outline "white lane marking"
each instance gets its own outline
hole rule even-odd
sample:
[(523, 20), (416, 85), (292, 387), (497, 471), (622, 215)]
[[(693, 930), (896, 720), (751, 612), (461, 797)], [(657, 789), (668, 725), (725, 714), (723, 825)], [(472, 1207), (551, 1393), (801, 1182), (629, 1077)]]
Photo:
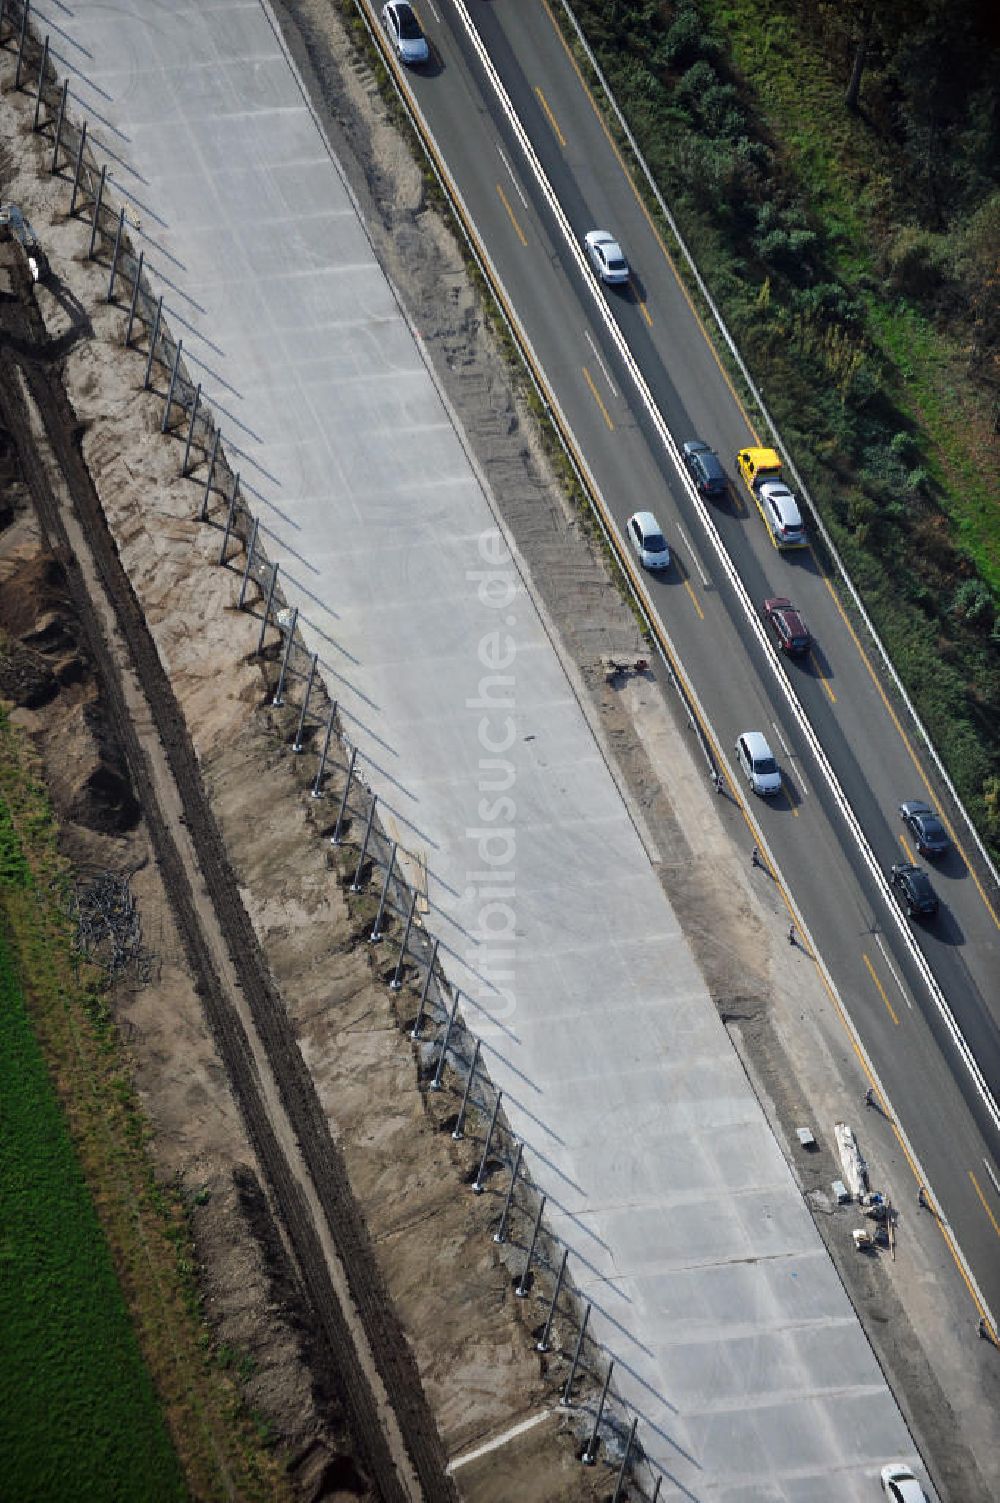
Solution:
[(897, 989), (909, 1008), (912, 1010), (912, 1002), (890, 958), (886, 947), (877, 931), (873, 936), (885, 963), (895, 982)]
[(998, 1182), (997, 1177), (987, 1159), (983, 1158), (983, 1163), (997, 1193), (1000, 1194), (1000, 1182)]
[(618, 400), (618, 393), (602, 356), (599, 351), (588, 329), (584, 329), (584, 335), (592, 350), (594, 357), (600, 368), (611, 393), (614, 398)]
[[(747, 590), (686, 467), (677, 444), (630, 349), (589, 271), (580, 245), (464, 3), (456, 0), (457, 11), (485, 74), (521, 148), (525, 160), (547, 202), (569, 252), (588, 286), (595, 308), (630, 375), (636, 391), (699, 516), (701, 523), (778, 683), (779, 690), (806, 741), (890, 915), (919, 972), (995, 1128), (1000, 1129), (1000, 1110), (984, 1075), (923, 952), (913, 936), (830, 761), (787, 675), (782, 671), (776, 650), (763, 628)], [(677, 671), (694, 702), (701, 704), (671, 644), (675, 660), (671, 671)], [(809, 940), (814, 957), (818, 954), (801, 913), (794, 909), (799, 933)], [(636, 590), (646, 612), (659, 619), (647, 591)], [(666, 641), (670, 641), (663, 622), (658, 621)], [(838, 994), (829, 977), (833, 995)]]
[(777, 721), (772, 720), (771, 722), (778, 740), (786, 756), (790, 760), (794, 760), (792, 752), (784, 737), (780, 727)]
[(528, 210), (528, 202), (518, 183), (511, 165), (502, 148), (498, 142), (497, 147), (498, 152), (510, 178), (512, 184), (524, 208)]
[(682, 528), (677, 524), (676, 529), (695, 567), (703, 586), (707, 591), (710, 587), (710, 580), (705, 571), (698, 555), (689, 542)]
[(441, 18), (433, 3), (433, 0), (419, 0), (422, 9), (425, 4), (430, 11), (431, 11), (436, 23), (440, 25)]

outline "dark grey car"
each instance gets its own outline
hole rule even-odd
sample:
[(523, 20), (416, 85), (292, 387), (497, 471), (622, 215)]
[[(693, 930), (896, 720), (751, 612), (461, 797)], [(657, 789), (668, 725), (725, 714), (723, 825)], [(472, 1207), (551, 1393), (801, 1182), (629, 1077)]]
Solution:
[(933, 917), (937, 912), (939, 904), (927, 873), (920, 868), (908, 863), (900, 863), (891, 868), (891, 884), (900, 901), (906, 909), (908, 917)]
[(728, 495), (728, 482), (725, 472), (717, 455), (708, 445), (697, 439), (693, 439), (684, 442), (682, 450), (685, 463), (700, 493), (708, 497), (717, 499)]
[(923, 801), (907, 801), (899, 805), (899, 812), (916, 845), (918, 852), (925, 857), (938, 857), (944, 855), (950, 847), (950, 841), (942, 823), (933, 810)]

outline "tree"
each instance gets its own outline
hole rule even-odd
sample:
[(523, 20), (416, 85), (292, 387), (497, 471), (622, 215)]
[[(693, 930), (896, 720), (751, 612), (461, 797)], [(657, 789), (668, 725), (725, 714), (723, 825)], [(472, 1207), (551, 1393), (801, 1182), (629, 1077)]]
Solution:
[(858, 36), (855, 48), (852, 70), (845, 97), (845, 103), (851, 111), (857, 112), (860, 91), (865, 65), (872, 36), (874, 9), (873, 4), (864, 4), (861, 8), (858, 25)]

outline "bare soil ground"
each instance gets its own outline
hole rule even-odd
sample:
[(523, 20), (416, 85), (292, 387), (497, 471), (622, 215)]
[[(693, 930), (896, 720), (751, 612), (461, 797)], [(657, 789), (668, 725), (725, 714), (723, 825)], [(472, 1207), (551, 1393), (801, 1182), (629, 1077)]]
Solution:
[[(106, 274), (84, 262), (86, 229), (65, 219), (68, 190), (44, 178), (41, 145), (29, 134), (31, 100), (3, 98), (0, 137), (13, 149), (2, 196), (24, 203), (46, 242), (58, 281), (33, 300), (15, 256), (9, 259), (14, 297), (0, 299), (0, 456), (19, 453), (43, 536), (17, 494), (0, 505), (0, 625), (12, 643), (0, 655), (0, 688), (43, 753), (70, 852), (82, 867), (128, 871), (142, 914), (149, 978), (117, 986), (114, 1002), (149, 1121), (158, 1172), (189, 1192), (207, 1311), (218, 1345), (244, 1357), (245, 1395), (279, 1435), (293, 1483), (304, 1497), (412, 1496), (544, 1500), (607, 1496), (608, 1471), (579, 1467), (577, 1432), (555, 1406), (566, 1357), (542, 1360), (532, 1346), (539, 1304), (514, 1298), (511, 1271), (490, 1238), (497, 1202), (467, 1193), (478, 1141), (455, 1143), (442, 1126), (452, 1108), (421, 1089), (418, 1062), (391, 999), (365, 936), (371, 913), (351, 906), (306, 786), (310, 770), (287, 749), (287, 722), (266, 704), (266, 666), (252, 659), (257, 625), (233, 610), (238, 579), (212, 565), (219, 540), (196, 522), (197, 487), (179, 479), (176, 443), (158, 435), (161, 401), (141, 391), (143, 357), (120, 351), (122, 311), (102, 305)], [(861, 1262), (849, 1250), (848, 1223), (829, 1206), (832, 1123), (865, 1089), (848, 1041), (806, 955), (788, 952), (780, 902), (764, 873), (752, 871), (739, 812), (708, 792), (683, 720), (653, 677), (608, 686), (601, 661), (637, 652), (636, 626), (550, 472), (532, 424), (514, 394), (447, 225), (425, 203), (422, 177), (330, 6), (304, 0), (285, 7), (290, 39), (388, 267), (401, 286), (553, 628), (555, 638), (734, 1039), (945, 1496), (972, 1502), (1000, 1489), (991, 1439), (997, 1383), (959, 1327), (972, 1319), (933, 1230), (902, 1225), (899, 1257)], [(907, 1174), (889, 1130), (865, 1148), (886, 1183)], [(814, 1126), (821, 1150), (807, 1165), (791, 1146), (800, 1120)], [(456, 1466), (521, 1424), (540, 1422)]]

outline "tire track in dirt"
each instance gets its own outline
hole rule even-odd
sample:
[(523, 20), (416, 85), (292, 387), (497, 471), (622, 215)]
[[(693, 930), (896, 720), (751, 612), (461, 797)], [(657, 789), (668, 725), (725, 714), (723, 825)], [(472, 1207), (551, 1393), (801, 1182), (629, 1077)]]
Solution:
[[(68, 584), (108, 696), (109, 709), (145, 813), (191, 966), (199, 981), (203, 1004), (246, 1126), (295, 1257), (304, 1289), (327, 1352), (330, 1382), (344, 1406), (360, 1459), (386, 1503), (418, 1497), (455, 1503), (457, 1492), (445, 1472), (446, 1457), (408, 1345), (392, 1308), (342, 1162), (244, 906), (208, 801), (183, 716), (119, 558), (78, 443), (78, 424), (52, 364), (26, 356), (29, 348), (45, 348), (46, 334), (27, 290), (17, 313), (4, 319), (15, 341), (0, 340), (0, 413), (15, 440), (38, 513), (66, 568)], [(230, 965), (271, 1071), (311, 1185), (303, 1186), (274, 1127), (251, 1041), (221, 978)], [(175, 832), (178, 810), (207, 893), (229, 956), (214, 954)], [(384, 1396), (380, 1404), (338, 1294), (323, 1240), (334, 1247)], [(177, 810), (169, 814), (150, 766), (151, 742), (139, 734), (147, 716), (175, 790)], [(52, 456), (65, 482), (66, 495), (58, 498), (33, 428), (30, 405), (36, 406)], [(98, 583), (114, 621), (114, 632), (106, 632), (88, 582), (88, 572)], [(133, 675), (142, 690), (142, 705), (130, 704), (126, 680)], [(313, 1191), (325, 1224), (318, 1227), (309, 1200)]]

